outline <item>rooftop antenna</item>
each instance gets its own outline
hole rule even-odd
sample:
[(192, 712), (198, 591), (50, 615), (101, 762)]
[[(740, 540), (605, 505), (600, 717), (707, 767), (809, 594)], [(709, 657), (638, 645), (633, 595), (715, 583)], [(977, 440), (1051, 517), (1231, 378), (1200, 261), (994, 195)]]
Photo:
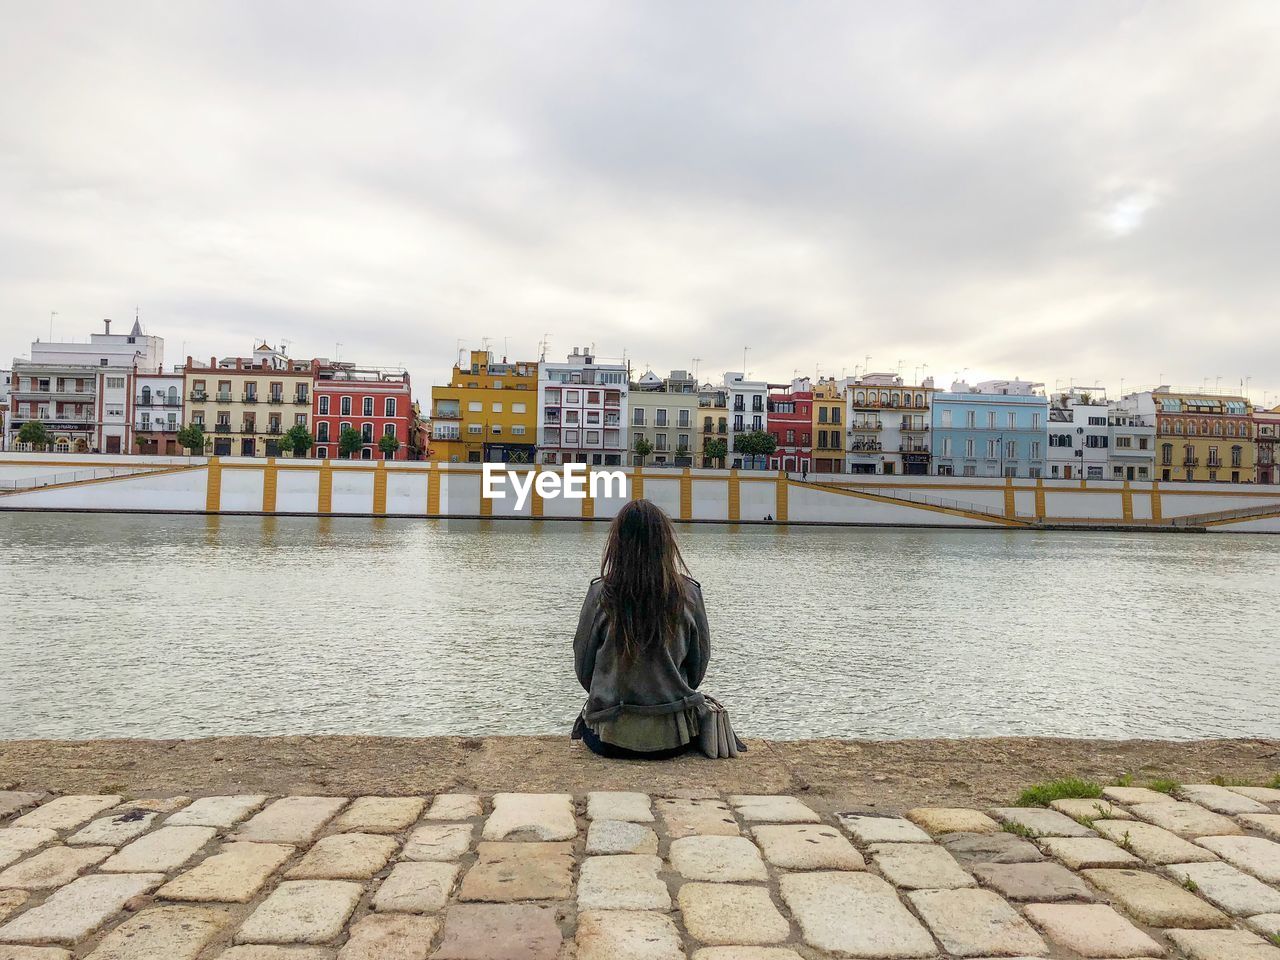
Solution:
[(750, 347), (744, 345), (743, 352), (744, 356), (743, 365), (743, 375), (744, 381), (748, 377), (747, 362), (747, 355)]
[(50, 326), (49, 339), (51, 343), (53, 339), (54, 317), (57, 315), (57, 311), (50, 311)]
[(697, 357), (693, 357), (692, 361), (694, 368), (694, 379), (696, 383), (698, 380), (698, 376), (699, 366), (703, 358)]
[(503, 363), (507, 362), (507, 357), (509, 354), (509, 336), (503, 338), (504, 342), (503, 359)]
[(546, 352), (549, 345), (551, 335), (548, 331), (544, 336), (540, 344), (540, 362), (546, 362)]
[(341, 349), (343, 345), (340, 341), (335, 344), (335, 362), (340, 360), (341, 355)]
[(864, 376), (869, 374), (870, 369), (870, 365), (871, 355), (866, 355), (865, 360), (864, 372)]

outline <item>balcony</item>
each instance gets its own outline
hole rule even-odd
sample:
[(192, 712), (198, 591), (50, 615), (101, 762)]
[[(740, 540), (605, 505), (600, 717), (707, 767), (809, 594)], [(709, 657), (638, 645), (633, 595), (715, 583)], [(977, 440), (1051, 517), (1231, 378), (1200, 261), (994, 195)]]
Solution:
[(138, 428), (139, 432), (154, 433), (176, 433), (179, 428), (178, 424), (160, 423), (153, 424), (143, 423)]
[(255, 424), (246, 422), (242, 424), (240, 432), (242, 434), (246, 434), (251, 435), (256, 433), (256, 429)]
[(246, 393), (242, 395), (241, 402), (248, 404), (256, 404), (258, 401), (258, 396), (255, 394)]
[(229, 393), (220, 392), (215, 395), (215, 402), (220, 403), (232, 403), (232, 395)]
[(92, 399), (96, 397), (96, 389), (76, 390), (58, 389), (54, 390), (46, 389), (20, 389), (16, 387), (10, 387), (11, 395), (20, 398), (29, 398), (37, 400), (67, 400), (71, 401)]
[(279, 405), (284, 403), (284, 398), (282, 394), (277, 393), (269, 395), (268, 401), (270, 404)]
[(867, 453), (878, 452), (882, 450), (882, 445), (880, 441), (870, 440), (866, 441), (856, 441), (851, 444), (848, 450), (852, 453)]
[(912, 425), (905, 422), (901, 424), (900, 429), (903, 432), (911, 432), (915, 433), (924, 432), (928, 432), (930, 428), (928, 424), (920, 425)]
[(205, 402), (208, 398), (208, 394), (204, 391), (192, 391), (189, 395), (189, 400), (196, 402)]
[(308, 405), (310, 402), (308, 395), (295, 395), (292, 402), (296, 405)]
[(182, 402), (177, 400), (172, 401), (155, 397), (149, 398), (138, 398), (135, 406), (149, 408), (179, 408)]
[(282, 434), (282, 429), (281, 424), (269, 422), (265, 430), (265, 434), (271, 436), (278, 436)]
[(848, 434), (851, 435), (857, 432), (870, 432), (879, 431), (883, 429), (882, 423), (875, 421), (866, 421), (864, 422), (856, 422), (849, 427)]
[(905, 453), (926, 453), (930, 452), (929, 447), (919, 444), (914, 444), (905, 443), (899, 444), (898, 451)]
[(231, 425), (228, 423), (216, 423), (213, 428), (215, 433), (223, 434), (227, 434), (231, 433)]
[(1193, 467), (1199, 465), (1199, 458), (1194, 456), (1185, 456), (1181, 465)]

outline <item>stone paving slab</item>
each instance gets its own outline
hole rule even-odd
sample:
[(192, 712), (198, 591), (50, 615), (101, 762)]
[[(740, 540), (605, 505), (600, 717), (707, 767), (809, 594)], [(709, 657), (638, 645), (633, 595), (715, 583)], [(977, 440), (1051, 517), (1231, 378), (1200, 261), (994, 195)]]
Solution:
[(1175, 864), (1168, 867), (1168, 872), (1180, 882), (1191, 881), (1199, 894), (1233, 916), (1246, 917), (1267, 913), (1280, 912), (1280, 892), (1225, 862)]
[(1077, 820), (1084, 819), (1090, 820), (1103, 819), (1133, 819), (1132, 815), (1123, 808), (1103, 798), (1092, 799), (1065, 798), (1051, 801), (1050, 808)]
[(991, 834), (956, 833), (939, 836), (938, 841), (962, 865), (985, 863), (1030, 863), (1044, 860), (1043, 854), (1033, 843), (1007, 832)]
[(418, 820), (426, 806), (425, 797), (389, 797), (365, 796), (354, 799), (349, 807), (341, 813), (333, 823), (332, 828), (337, 831), (348, 831), (372, 834), (398, 834), (410, 827)]
[(1098, 833), (1152, 865), (1161, 865), (1186, 862), (1204, 862), (1218, 859), (1213, 853), (1186, 840), (1167, 830), (1144, 822), (1130, 821), (1096, 821), (1094, 827)]
[(247, 903), (262, 890), (271, 876), (296, 851), (292, 845), (238, 842), (223, 844), (220, 850), (162, 887), (158, 895), (167, 900), (197, 902)]
[(484, 824), (483, 839), (496, 842), (521, 834), (528, 834), (542, 841), (561, 841), (573, 839), (577, 834), (572, 795), (566, 794), (527, 794), (501, 793), (494, 796), (494, 809)]
[(908, 898), (942, 945), (952, 956), (964, 958), (1019, 955), (1040, 956), (1048, 953), (1047, 945), (1035, 931), (1009, 904), (992, 892), (983, 890), (928, 890), (909, 893)]
[(1107, 787), (1103, 789), (1103, 798), (1119, 804), (1126, 805), (1145, 803), (1172, 802), (1176, 799), (1167, 794), (1146, 788), (1128, 787)]
[(883, 842), (898, 843), (930, 843), (933, 839), (918, 826), (905, 818), (881, 815), (842, 813), (837, 816), (842, 825), (856, 840), (864, 845)]
[(199, 907), (163, 906), (135, 914), (108, 934), (90, 956), (90, 960), (195, 960), (207, 945), (217, 937), (233, 920), (226, 911)]
[(1266, 813), (1271, 812), (1265, 803), (1255, 800), (1228, 788), (1210, 784), (1181, 785), (1176, 792), (1180, 797), (1194, 802), (1215, 812), (1230, 815)]
[[(1267, 957), (1268, 937), (1280, 930), (1280, 846), (1265, 835), (1280, 813), (1216, 813), (1184, 796), (1132, 804), (1142, 819), (1110, 798), (1100, 820), (1081, 808), (915, 808), (912, 819), (870, 811), (833, 813), (828, 800), (770, 795), (720, 795), (693, 789), (667, 795), (614, 791), (587, 794), (438, 795), (429, 805), (427, 797), (168, 797), (103, 806), (108, 795), (85, 794), (14, 812), (58, 827), (0, 827), (0, 877), (26, 885), (0, 886), (0, 960), (275, 960), (624, 960), (819, 960), (819, 956), (985, 960), (1040, 957), (1190, 960)], [(1228, 935), (1171, 941), (1172, 931)], [(296, 843), (269, 842), (267, 836), (295, 836)], [(1200, 795), (1221, 807), (1226, 802), (1215, 792)]]
[(264, 805), (269, 798), (264, 795), (234, 795), (232, 796), (216, 796), (197, 799), (184, 809), (168, 817), (165, 822), (167, 826), (205, 826), (228, 828), (239, 822)]
[(436, 862), (402, 862), (395, 865), (388, 876), (377, 889), (372, 901), (373, 909), (378, 912), (418, 913), (433, 913), (443, 910), (456, 883), (460, 870), (459, 864)]
[(1231, 786), (1227, 788), (1233, 792), (1245, 797), (1267, 805), (1280, 805), (1280, 789), (1263, 787)]
[(39, 827), (64, 831), (78, 829), (98, 814), (117, 806), (122, 798), (116, 795), (75, 795), (56, 798), (23, 815), (12, 822), (11, 826), (28, 827)]
[(1186, 839), (1193, 839), (1203, 836), (1241, 834), (1241, 827), (1231, 818), (1214, 813), (1194, 803), (1178, 801), (1173, 803), (1139, 804), (1129, 807), (1130, 811), (1141, 820), (1160, 827)]
[(121, 814), (104, 817), (94, 820), (66, 839), (68, 845), (105, 846), (118, 847), (135, 839), (149, 830), (160, 814), (152, 812), (131, 811)]
[(990, 810), (991, 815), (1002, 823), (1013, 824), (1036, 836), (1045, 837), (1057, 836), (1062, 837), (1086, 837), (1095, 835), (1094, 831), (1084, 826), (1065, 814), (1055, 810), (1038, 808), (1007, 807)]
[(647, 794), (621, 791), (597, 791), (588, 794), (587, 815), (590, 820), (607, 820), (637, 823), (653, 823), (655, 818), (651, 808), (653, 803)]
[(1026, 916), (1054, 942), (1085, 957), (1101, 960), (1164, 956), (1164, 950), (1156, 941), (1133, 925), (1110, 907), (1102, 904), (1031, 904), (1026, 909)]
[(1280, 960), (1280, 949), (1254, 934), (1241, 930), (1219, 931), (1172, 930), (1167, 933), (1173, 942), (1190, 960)]
[(432, 960), (492, 960), (501, 956), (513, 960), (556, 960), (560, 954), (563, 937), (556, 920), (555, 907), (524, 904), (453, 904), (445, 915), (441, 945)]
[(1241, 836), (1214, 836), (1201, 838), (1198, 843), (1235, 866), (1270, 884), (1280, 884), (1280, 844), (1264, 838)]
[(245, 920), (235, 937), (237, 943), (285, 944), (316, 944), (332, 942), (338, 938), (363, 894), (362, 885), (347, 881), (308, 880), (284, 882)]
[(99, 874), (77, 879), (53, 893), (45, 901), (21, 914), (0, 928), (0, 942), (35, 944), (61, 943), (75, 945), (116, 916), (132, 898), (151, 891), (163, 882), (163, 874), (127, 874), (111, 875)]
[[(1239, 821), (1245, 828), (1258, 831), (1268, 838), (1273, 840), (1280, 841), (1280, 814), (1259, 814), (1255, 815), (1243, 815), (1239, 817)], [(1, 837), (4, 831), (0, 831)]]
[(774, 904), (766, 887), (713, 883), (687, 883), (680, 888), (678, 899), (682, 920), (691, 938), (699, 943), (714, 945), (753, 945), (776, 944), (784, 941), (790, 936), (790, 925)]
[(5, 790), (0, 792), (0, 819), (34, 806), (43, 798), (44, 794), (36, 791), (15, 791)]
[(1109, 896), (1130, 916), (1139, 922), (1152, 927), (1200, 929), (1217, 928), (1231, 926), (1230, 918), (1185, 888), (1146, 871), (1126, 869), (1096, 869), (1083, 871), (1084, 878)]
[(313, 842), (324, 827), (347, 803), (347, 798), (312, 796), (295, 796), (276, 800), (241, 826), (230, 839), (251, 842), (280, 843), (305, 846)]

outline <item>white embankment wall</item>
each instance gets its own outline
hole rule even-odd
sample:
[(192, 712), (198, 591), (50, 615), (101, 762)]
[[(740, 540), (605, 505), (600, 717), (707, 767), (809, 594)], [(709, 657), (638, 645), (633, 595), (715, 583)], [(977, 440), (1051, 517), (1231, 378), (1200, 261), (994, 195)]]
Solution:
[(0, 511), (19, 509), (334, 515), (597, 519), (611, 517), (626, 499), (646, 496), (678, 520), (728, 522), (773, 520), (777, 522), (1007, 528), (1048, 524), (1167, 526), (1177, 520), (1216, 531), (1280, 533), (1280, 486), (887, 476), (824, 476), (821, 483), (803, 483), (776, 472), (624, 468), (625, 494), (583, 499), (530, 497), (519, 509), (509, 484), (506, 499), (483, 498), (481, 465), (301, 459), (206, 458), (0, 453)]

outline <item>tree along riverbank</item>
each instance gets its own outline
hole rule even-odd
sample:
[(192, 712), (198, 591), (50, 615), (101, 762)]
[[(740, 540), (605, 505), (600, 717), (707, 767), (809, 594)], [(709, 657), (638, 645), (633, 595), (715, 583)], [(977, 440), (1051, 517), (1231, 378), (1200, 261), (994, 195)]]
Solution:
[(974, 805), (1007, 803), (1030, 784), (1072, 775), (1110, 784), (1127, 775), (1138, 783), (1161, 778), (1192, 784), (1219, 777), (1250, 782), (1266, 782), (1280, 773), (1280, 740), (1250, 739), (1177, 741), (1034, 738), (940, 739), (889, 741), (821, 740), (749, 741), (750, 752), (735, 760), (708, 761), (696, 755), (660, 763), (604, 761), (563, 737), (435, 737), (295, 736), (291, 737), (232, 737), (186, 740), (0, 741), (0, 789), (117, 793), (132, 796), (233, 793), (408, 794), (455, 792), (633, 790), (650, 793), (708, 790), (730, 793), (789, 793), (811, 797), (819, 806), (855, 803), (895, 811), (918, 805)]

